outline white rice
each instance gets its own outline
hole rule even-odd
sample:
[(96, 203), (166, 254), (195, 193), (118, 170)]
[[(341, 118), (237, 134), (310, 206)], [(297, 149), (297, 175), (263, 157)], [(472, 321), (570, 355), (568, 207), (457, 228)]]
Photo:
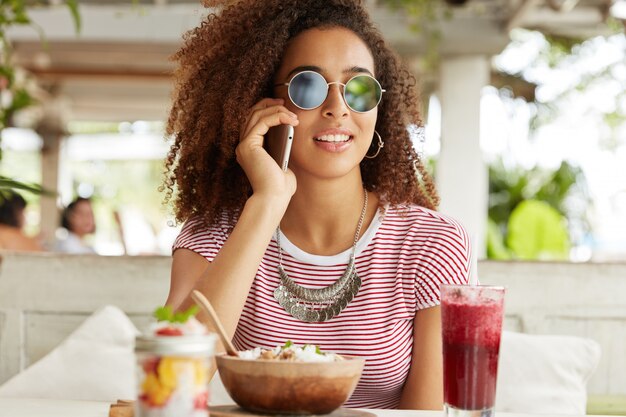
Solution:
[(245, 359), (252, 359), (250, 360), (258, 359), (262, 352), (261, 348), (258, 347), (251, 350), (239, 351), (238, 354), (240, 358)]
[[(296, 346), (295, 344), (285, 348), (279, 345), (272, 349), (271, 349), (275, 356), (279, 355), (283, 352), (293, 352), (295, 358), (292, 360), (303, 362), (331, 362), (343, 359), (340, 356), (333, 353), (318, 353), (315, 345)], [(259, 359), (263, 351), (268, 349), (262, 349), (258, 347), (253, 349), (239, 352), (239, 356), (244, 359)]]

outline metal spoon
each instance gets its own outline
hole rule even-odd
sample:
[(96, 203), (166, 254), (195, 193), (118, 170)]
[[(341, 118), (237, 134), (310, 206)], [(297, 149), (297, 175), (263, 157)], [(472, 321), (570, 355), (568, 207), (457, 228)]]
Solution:
[(205, 296), (200, 292), (196, 290), (192, 290), (191, 297), (197, 304), (203, 308), (208, 315), (218, 334), (222, 342), (226, 349), (227, 355), (238, 357), (238, 352), (232, 344), (225, 331), (216, 313), (211, 304)]

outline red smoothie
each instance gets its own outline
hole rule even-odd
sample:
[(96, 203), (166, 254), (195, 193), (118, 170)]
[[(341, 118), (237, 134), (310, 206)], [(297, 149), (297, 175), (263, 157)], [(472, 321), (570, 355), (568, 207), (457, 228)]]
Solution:
[(442, 302), (441, 306), (443, 343), (444, 385), (444, 402), (449, 406), (464, 410), (481, 410), (493, 408), (495, 400), (497, 370), (503, 313), (503, 289), (488, 288), (480, 287), (444, 287), (442, 291)]

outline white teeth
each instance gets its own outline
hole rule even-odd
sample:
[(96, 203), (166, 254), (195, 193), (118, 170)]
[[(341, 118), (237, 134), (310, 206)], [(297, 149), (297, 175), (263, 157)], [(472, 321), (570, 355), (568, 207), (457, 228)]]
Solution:
[(347, 135), (325, 135), (315, 138), (315, 139), (319, 141), (330, 142), (345, 142), (349, 140), (351, 136)]

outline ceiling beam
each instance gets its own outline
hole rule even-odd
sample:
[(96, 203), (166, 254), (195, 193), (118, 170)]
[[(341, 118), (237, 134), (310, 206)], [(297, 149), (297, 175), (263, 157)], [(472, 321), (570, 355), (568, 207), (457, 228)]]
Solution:
[[(80, 42), (91, 41), (100, 42), (104, 41), (130, 43), (137, 42), (148, 43), (173, 43), (178, 44), (182, 42), (182, 34), (198, 25), (203, 18), (209, 11), (199, 4), (181, 4), (162, 6), (126, 5), (91, 5), (79, 4), (79, 11), (81, 18), (81, 30), (77, 34), (69, 11), (66, 7), (58, 6), (30, 10), (29, 15), (33, 22), (40, 27), (47, 41), (67, 41)], [(13, 27), (6, 32), (10, 39), (21, 40), (39, 40), (39, 34), (35, 29), (27, 27)]]
[(138, 70), (116, 69), (96, 69), (64, 67), (55, 66), (54, 68), (44, 69), (36, 67), (31, 67), (27, 66), (24, 68), (37, 77), (44, 80), (61, 80), (69, 78), (73, 79), (78, 78), (102, 78), (111, 79), (128, 78), (133, 79), (137, 78), (146, 79), (153, 79), (167, 81), (172, 80), (172, 74), (159, 71)]

